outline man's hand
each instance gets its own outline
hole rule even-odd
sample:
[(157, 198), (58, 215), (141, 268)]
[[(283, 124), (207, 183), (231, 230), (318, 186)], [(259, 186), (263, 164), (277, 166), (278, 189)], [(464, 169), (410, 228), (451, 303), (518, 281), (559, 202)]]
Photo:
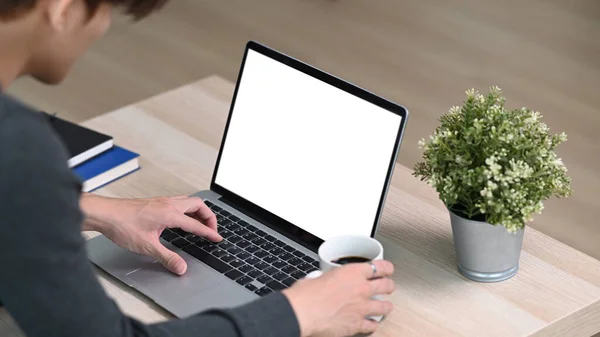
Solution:
[(283, 294), (287, 296), (299, 322), (302, 337), (319, 337), (323, 336), (334, 337), (350, 336), (360, 333), (366, 334), (374, 332), (378, 328), (379, 324), (366, 318), (370, 316), (388, 315), (394, 309), (392, 303), (372, 299), (373, 296), (391, 293), (395, 287), (394, 283), (389, 277), (393, 274), (394, 268), (392, 263), (383, 260), (373, 261), (378, 272), (374, 276), (372, 268), (368, 263), (349, 264), (326, 273), (315, 279), (300, 280), (290, 288), (283, 291)]
[(159, 237), (164, 228), (180, 228), (185, 231), (204, 237), (214, 242), (219, 242), (223, 238), (218, 234), (216, 217), (200, 198), (191, 198), (184, 196), (165, 198), (143, 199), (113, 199), (87, 194), (81, 197), (80, 205), (86, 217), (82, 230), (93, 230), (98, 231), (117, 244), (134, 252), (154, 257), (173, 273), (180, 275), (184, 274), (187, 268), (186, 262), (178, 255), (161, 244)]

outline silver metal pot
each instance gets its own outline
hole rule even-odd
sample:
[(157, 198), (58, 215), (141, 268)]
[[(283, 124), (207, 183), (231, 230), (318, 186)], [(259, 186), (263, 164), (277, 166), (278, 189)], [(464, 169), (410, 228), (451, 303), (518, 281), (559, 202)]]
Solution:
[(461, 274), (469, 279), (480, 282), (499, 282), (510, 278), (516, 274), (518, 270), (524, 230), (520, 230), (515, 233), (509, 233), (504, 226), (495, 226), (485, 222), (469, 220), (461, 217), (450, 211), (451, 222), (458, 263), (458, 269)]

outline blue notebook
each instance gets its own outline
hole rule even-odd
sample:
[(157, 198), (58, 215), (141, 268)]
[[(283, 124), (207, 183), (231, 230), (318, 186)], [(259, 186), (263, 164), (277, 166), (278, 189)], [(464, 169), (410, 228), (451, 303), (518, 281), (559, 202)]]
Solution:
[(109, 150), (100, 154), (73, 168), (73, 172), (83, 181), (83, 191), (88, 192), (92, 191), (135, 171), (139, 169), (138, 154), (117, 146), (115, 146)]

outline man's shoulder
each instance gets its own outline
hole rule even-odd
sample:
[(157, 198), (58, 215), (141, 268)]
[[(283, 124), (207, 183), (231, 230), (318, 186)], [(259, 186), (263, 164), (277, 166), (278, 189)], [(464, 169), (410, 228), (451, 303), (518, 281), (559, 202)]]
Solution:
[(0, 165), (6, 169), (6, 166), (23, 165), (27, 163), (50, 164), (57, 163), (66, 167), (67, 156), (64, 147), (50, 126), (46, 119), (45, 114), (30, 107), (16, 99), (4, 94), (0, 94)]
[(6, 94), (0, 92), (0, 125), (4, 124), (5, 121), (10, 120), (14, 118), (23, 119), (27, 119), (36, 118), (37, 116), (36, 110), (25, 104), (19, 100), (13, 97)]

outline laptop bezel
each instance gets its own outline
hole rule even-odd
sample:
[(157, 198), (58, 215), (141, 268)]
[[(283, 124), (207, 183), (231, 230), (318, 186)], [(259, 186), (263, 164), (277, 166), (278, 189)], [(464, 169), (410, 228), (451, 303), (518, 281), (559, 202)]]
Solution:
[(405, 127), (408, 116), (408, 112), (405, 107), (385, 99), (355, 85), (307, 64), (254, 41), (249, 41), (246, 46), (240, 68), (226, 124), (211, 181), (210, 189), (223, 197), (219, 199), (276, 231), (316, 253), (323, 240), (302, 229), (216, 183), (216, 179), (230, 124), (247, 57), (249, 50), (254, 51), (335, 87), (367, 101), (402, 117), (397, 134), (392, 155), (376, 213), (374, 219), (370, 236), (375, 236), (391, 180)]

